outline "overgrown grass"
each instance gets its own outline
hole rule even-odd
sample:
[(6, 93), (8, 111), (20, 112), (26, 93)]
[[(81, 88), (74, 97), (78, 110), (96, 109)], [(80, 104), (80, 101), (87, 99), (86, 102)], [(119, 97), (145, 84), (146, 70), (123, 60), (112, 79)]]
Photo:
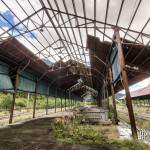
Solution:
[[(145, 129), (150, 130), (150, 121), (145, 120), (137, 118), (134, 120), (136, 121), (137, 127)], [(127, 116), (128, 115), (122, 112), (118, 112), (118, 116), (126, 122), (130, 124), (129, 117)]]
[[(57, 141), (64, 144), (110, 144), (115, 146), (120, 150), (149, 150), (150, 148), (149, 146), (145, 144), (138, 141), (132, 140), (123, 140), (111, 139), (103, 132), (98, 131), (96, 127), (92, 125), (82, 124), (80, 124), (78, 120), (75, 120), (69, 123), (59, 122), (54, 123), (53, 128), (53, 134)], [(106, 129), (109, 130), (111, 130), (111, 126), (110, 125), (110, 129)]]
[[(15, 109), (28, 108), (33, 108), (34, 97), (35, 96), (30, 94), (29, 100), (27, 94), (23, 93), (18, 93), (16, 97), (15, 105)], [(0, 93), (0, 109), (3, 110), (10, 110), (12, 101), (13, 95), (9, 93)], [(39, 95), (37, 96), (36, 109), (45, 109), (46, 107), (46, 97), (44, 96)], [(60, 98), (57, 98), (56, 101), (56, 108), (65, 107), (65, 99), (62, 99), (62, 104)], [(50, 109), (55, 107), (55, 98), (53, 97), (49, 97), (48, 102), (48, 108)], [(71, 106), (70, 100), (66, 99), (66, 107), (67, 107)], [(77, 101), (76, 104), (77, 108), (78, 107), (82, 105), (83, 105), (83, 103), (79, 101)], [(75, 103), (73, 104), (72, 102), (72, 106), (75, 105)]]
[(90, 125), (78, 125), (77, 123), (63, 124), (59, 122), (60, 123), (55, 124), (54, 127), (54, 135), (57, 139), (59, 142), (67, 144), (93, 144), (106, 143), (106, 138), (104, 137), (95, 130), (91, 130), (91, 129)]

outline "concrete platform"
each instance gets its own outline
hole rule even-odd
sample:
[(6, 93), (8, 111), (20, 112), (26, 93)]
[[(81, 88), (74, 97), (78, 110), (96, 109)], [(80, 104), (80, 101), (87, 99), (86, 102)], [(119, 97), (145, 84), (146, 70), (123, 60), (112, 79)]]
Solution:
[(96, 145), (66, 145), (57, 143), (53, 136), (51, 132), (51, 128), (52, 118), (57, 117), (59, 117), (67, 115), (71, 115), (73, 113), (70, 111), (66, 112), (60, 112), (39, 118), (34, 119), (23, 122), (22, 122), (8, 126), (5, 127), (0, 129), (0, 150), (115, 150), (117, 149), (113, 146), (108, 144)]

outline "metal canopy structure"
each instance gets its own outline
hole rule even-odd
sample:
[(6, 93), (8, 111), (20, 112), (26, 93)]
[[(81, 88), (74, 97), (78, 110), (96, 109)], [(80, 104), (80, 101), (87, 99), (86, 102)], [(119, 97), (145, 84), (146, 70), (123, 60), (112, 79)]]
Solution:
[[(149, 8), (150, 2), (147, 0), (135, 0), (131, 2), (128, 0), (116, 0), (115, 2), (111, 0), (58, 0), (35, 0), (31, 1), (27, 0), (2, 0), (0, 3), (1, 12), (0, 13), (0, 38), (1, 42), (8, 38), (12, 37), (15, 38), (28, 48), (29, 50), (33, 52), (35, 56), (47, 63), (50, 66), (59, 61), (67, 62), (69, 60), (73, 60), (82, 63), (87, 66), (90, 66), (89, 51), (85, 51), (87, 50), (87, 35), (91, 35), (95, 37), (99, 37), (101, 41), (111, 41), (113, 36), (114, 32), (112, 28), (115, 26), (119, 27), (120, 31), (120, 34), (123, 39), (127, 39), (133, 42), (134, 44), (149, 45), (149, 23), (150, 19)], [(130, 50), (127, 55), (130, 55), (132, 50), (132, 46)]]
[(120, 30), (121, 37), (134, 41), (136, 43), (145, 44), (149, 44), (149, 19), (150, 14), (148, 9), (150, 4), (148, 0), (135, 0), (131, 2), (128, 0), (116, 0), (115, 2), (111, 0), (67, 0), (35, 0), (31, 1), (27, 0), (2, 0), (0, 3), (1, 12), (0, 13), (0, 23), (1, 27), (0, 34), (1, 41), (9, 37), (15, 37), (22, 43), (30, 49), (37, 56), (42, 59), (47, 59), (52, 63), (56, 62), (61, 59), (65, 61), (72, 59), (90, 66), (90, 63), (88, 51), (86, 51), (86, 43), (87, 35), (89, 34), (100, 38), (101, 41), (110, 41), (109, 37), (113, 36), (112, 26), (118, 26)]
[[(8, 74), (8, 68), (3, 63), (3, 62), (10, 67), (11, 71), (10, 72), (15, 76), (12, 80), (14, 93), (16, 93), (18, 89), (18, 81), (19, 75), (25, 71), (32, 70), (32, 76), (28, 77), (34, 79), (34, 85), (30, 83), (34, 89), (34, 93), (38, 93), (38, 88), (43, 86), (45, 96), (46, 95), (50, 95), (46, 93), (47, 84), (65, 91), (77, 83), (77, 80), (82, 79), (85, 86), (93, 88), (98, 91), (98, 96), (97, 100), (99, 104), (110, 95), (113, 97), (114, 114), (116, 123), (117, 125), (117, 116), (114, 93), (123, 88), (125, 89), (128, 109), (133, 135), (136, 136), (136, 129), (132, 105), (131, 98), (128, 86), (150, 75), (149, 64), (150, 66), (150, 49), (149, 45), (150, 41), (150, 12), (149, 10), (150, 4), (149, 0), (93, 0), (8, 0), (0, 0), (0, 60), (5, 67), (7, 71), (2, 73), (6, 78), (11, 74)], [(80, 88), (73, 93), (79, 97), (84, 94), (86, 88)], [(11, 119), (12, 119), (14, 105), (12, 108)], [(41, 81), (40, 86), (38, 87), (38, 81)], [(35, 106), (36, 104), (36, 94), (35, 95)], [(31, 88), (25, 87), (29, 90)], [(15, 95), (13, 103), (15, 102)]]
[[(103, 84), (103, 80), (106, 80), (107, 72), (108, 72), (107, 67), (109, 60), (112, 65), (113, 76), (113, 80), (115, 84), (115, 92), (119, 91), (123, 88), (120, 77), (119, 72), (117, 69), (117, 51), (114, 47), (115, 45), (110, 42), (103, 42), (93, 36), (88, 36), (87, 45), (89, 51), (91, 63), (91, 68), (95, 68), (95, 70), (91, 70), (92, 75), (98, 76), (95, 78), (93, 78), (93, 84), (95, 89), (100, 89)], [(125, 60), (126, 64), (125, 68), (128, 72), (128, 77), (129, 85), (133, 85), (133, 84), (143, 80), (144, 79), (149, 77), (150, 75), (150, 50), (150, 46), (146, 46), (139, 44), (135, 44), (132, 42), (127, 40), (123, 40), (123, 44), (122, 45), (124, 52)], [(101, 84), (97, 83), (97, 79), (101, 79)], [(130, 53), (130, 55), (127, 54)]]

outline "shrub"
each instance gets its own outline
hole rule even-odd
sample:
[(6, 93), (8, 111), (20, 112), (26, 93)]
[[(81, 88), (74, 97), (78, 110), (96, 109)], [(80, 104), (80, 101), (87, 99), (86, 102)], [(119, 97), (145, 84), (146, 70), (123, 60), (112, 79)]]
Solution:
[(24, 98), (17, 98), (15, 104), (17, 106), (22, 107), (26, 107), (26, 99)]
[(10, 109), (11, 108), (12, 100), (12, 95), (11, 94), (7, 94), (6, 97), (3, 98), (1, 102), (0, 107), (3, 109)]
[(20, 101), (16, 103), (16, 105), (22, 107), (26, 107), (26, 104), (22, 101)]

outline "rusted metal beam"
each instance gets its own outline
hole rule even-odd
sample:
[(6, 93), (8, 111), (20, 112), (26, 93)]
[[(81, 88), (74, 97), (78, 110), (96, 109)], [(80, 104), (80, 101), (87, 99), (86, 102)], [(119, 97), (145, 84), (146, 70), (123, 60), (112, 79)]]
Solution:
[(18, 86), (19, 82), (19, 72), (18, 74), (19, 70), (17, 70), (15, 82), (14, 89), (13, 98), (11, 106), (10, 113), (9, 124), (11, 124), (13, 119), (13, 114), (14, 110), (15, 102), (17, 91)]
[(48, 115), (48, 104), (49, 92), (49, 86), (47, 89), (46, 102), (46, 115)]
[(106, 90), (107, 102), (107, 108), (110, 113), (109, 99), (108, 88), (108, 84), (106, 84)]
[(61, 113), (62, 111), (62, 97), (60, 98), (61, 100)]
[[(104, 34), (105, 34), (106, 29), (106, 25), (108, 16), (109, 6), (110, 0), (107, 0), (107, 4), (106, 8), (105, 17), (104, 30)], [(104, 36), (103, 34), (103, 42), (104, 40)]]
[(55, 95), (55, 114), (56, 112), (56, 106), (57, 94), (57, 90), (56, 88)]
[(111, 68), (109, 66), (109, 78), (111, 89), (112, 98), (113, 106), (114, 120), (113, 124), (114, 122), (114, 124), (118, 124), (118, 120), (116, 107), (115, 94), (114, 86), (113, 81), (113, 77)]
[[(65, 29), (67, 36), (68, 37), (70, 42), (72, 42), (72, 38), (70, 37), (70, 33), (66, 27)], [(62, 14), (60, 12), (60, 17), (64, 26), (65, 28), (66, 26), (66, 25)], [(56, 0), (54, 0), (56, 6), (59, 11), (60, 9), (58, 3)], [(76, 51), (74, 45), (72, 45), (72, 47), (74, 51), (75, 52)], [(78, 61), (78, 58), (76, 54), (76, 52), (75, 54)], [(70, 18), (67, 19), (70, 20)], [(74, 18), (74, 17), (73, 16), (73, 18)], [(69, 22), (70, 24), (70, 21)], [(70, 25), (71, 27), (71, 24)]]
[[(76, 16), (77, 16), (77, 11), (76, 7), (75, 2), (76, 1), (72, 0), (73, 10)], [(83, 45), (83, 41), (80, 28), (78, 28), (78, 31), (81, 43), (82, 47), (85, 47)], [(75, 17), (77, 25), (78, 26), (79, 25), (79, 21), (77, 17)], [(84, 53), (84, 48), (83, 50), (83, 55)], [(85, 58), (85, 63), (86, 61), (86, 56)], [(84, 54), (84, 56), (85, 56), (85, 55)]]
[[(86, 18), (86, 11), (85, 0), (82, 0), (83, 8), (84, 17)], [(88, 24), (86, 19), (84, 19), (85, 23), (85, 28), (86, 26), (85, 30), (86, 28), (86, 36), (88, 36), (88, 32), (87, 25)], [(78, 27), (80, 26), (79, 24)], [(91, 22), (90, 21), (90, 23), (91, 23)], [(92, 23), (93, 23), (93, 22), (92, 21)]]
[(34, 97), (33, 110), (33, 118), (35, 118), (35, 114), (36, 106), (37, 94), (38, 86), (38, 82), (36, 80), (35, 90)]
[(65, 92), (65, 111), (66, 109), (66, 90)]
[(125, 0), (122, 0), (119, 12), (116, 23), (116, 27), (117, 26), (119, 21), (122, 10), (123, 6)]
[(138, 3), (138, 5), (137, 5), (133, 15), (130, 22), (128, 27), (124, 36), (124, 40), (126, 36), (128, 31), (129, 31), (130, 28), (133, 22), (136, 15), (141, 4), (142, 0), (139, 0)]
[[(80, 52), (79, 47), (77, 43), (77, 38), (76, 38), (74, 29), (72, 28), (73, 26), (71, 21), (69, 21), (70, 26), (72, 31), (73, 36), (77, 47), (77, 49), (80, 55), (79, 55), (82, 61), (82, 58)], [(63, 0), (64, 7), (66, 12), (68, 13), (68, 10), (65, 0)], [(71, 16), (67, 15), (68, 19), (70, 19), (70, 17)], [(75, 52), (75, 54), (76, 54), (76, 53)]]
[(109, 71), (107, 66), (107, 68), (106, 81), (105, 80), (106, 88), (106, 92), (107, 104), (107, 108), (110, 113), (110, 107), (109, 104), (110, 106), (109, 99), (109, 93), (108, 89), (109, 85)]
[[(76, 17), (79, 19), (84, 19), (85, 20), (86, 19), (87, 21), (91, 21), (101, 24), (103, 24), (104, 26), (105, 22), (97, 20), (92, 19), (87, 17), (77, 15), (73, 13), (68, 13), (68, 15)], [(133, 30), (129, 28), (121, 27), (123, 26), (118, 26), (119, 28), (127, 31), (127, 30), (134, 33), (141, 33), (139, 31)], [(67, 13), (63, 11), (58, 11), (57, 9), (49, 8), (48, 7), (44, 9), (50, 10), (56, 12), (63, 13), (61, 14), (66, 14), (67, 16)], [(106, 23), (107, 26), (113, 27), (114, 25), (110, 23)], [(149, 34), (142, 32), (141, 34), (145, 36), (150, 36)]]
[(131, 97), (129, 89), (129, 85), (128, 80), (127, 73), (125, 69), (125, 60), (123, 52), (123, 47), (122, 49), (121, 41), (120, 37), (119, 30), (118, 28), (114, 28), (114, 38), (118, 51), (118, 61), (120, 68), (120, 70), (123, 86), (125, 90), (126, 98), (126, 103), (128, 111), (131, 127), (132, 132), (132, 136), (135, 138), (137, 138), (137, 132), (135, 120), (133, 109)]
[(49, 96), (47, 94), (46, 99), (46, 115), (48, 115), (48, 98)]
[(27, 20), (28, 20), (32, 17), (44, 9), (42, 8), (40, 8), (40, 9), (36, 11), (29, 16), (28, 16), (24, 19), (13, 26), (4, 32), (0, 34), (0, 37), (5, 34), (14, 29), (16, 29), (16, 27), (20, 25)]
[[(28, 16), (28, 14), (24, 8), (22, 7), (18, 0), (16, 0), (17, 3), (25, 14)], [(49, 45), (51, 45), (47, 39), (42, 32), (39, 32), (41, 35)], [(43, 46), (44, 49), (46, 47), (41, 43), (42, 42), (35, 37), (37, 36), (34, 36), (34, 35), (31, 31), (30, 34), (32, 34), (37, 41)], [(34, 27), (38, 28), (38, 27), (35, 22), (31, 19), (31, 21), (34, 26)], [(27, 30), (28, 31), (29, 30), (28, 27), (27, 27), (23, 24)], [(46, 49), (45, 49), (49, 54), (50, 55), (51, 55), (49, 51)], [(51, 57), (56, 61), (57, 61), (55, 58), (54, 59), (52, 55)], [(38, 14), (37, 12), (37, 16), (39, 16)], [(16, 16), (18, 19), (18, 20), (20, 19)], [(42, 21), (41, 18), (40, 20)], [(33, 6), (32, 8), (34, 8)], [(41, 17), (39, 17), (39, 18), (40, 18)]]
[[(55, 44), (58, 47), (57, 43), (55, 41), (54, 37), (52, 35), (46, 26), (46, 24), (51, 21), (49, 20), (45, 23), (44, 27), (45, 27), (46, 30), (49, 35), (54, 42)], [(42, 23), (44, 18), (44, 10), (43, 10), (43, 18), (40, 17), (39, 14), (37, 14), (38, 18), (41, 20)], [(36, 11), (33, 5), (31, 4), (30, 0), (28, 0), (29, 3), (32, 8), (34, 11)], [(55, 18), (59, 13), (56, 13), (54, 16), (51, 17), (51, 19)], [(58, 52), (57, 51), (55, 51), (55, 49), (52, 46), (49, 46), (52, 47), (56, 54), (58, 55)], [(50, 44), (51, 45), (51, 44)]]

